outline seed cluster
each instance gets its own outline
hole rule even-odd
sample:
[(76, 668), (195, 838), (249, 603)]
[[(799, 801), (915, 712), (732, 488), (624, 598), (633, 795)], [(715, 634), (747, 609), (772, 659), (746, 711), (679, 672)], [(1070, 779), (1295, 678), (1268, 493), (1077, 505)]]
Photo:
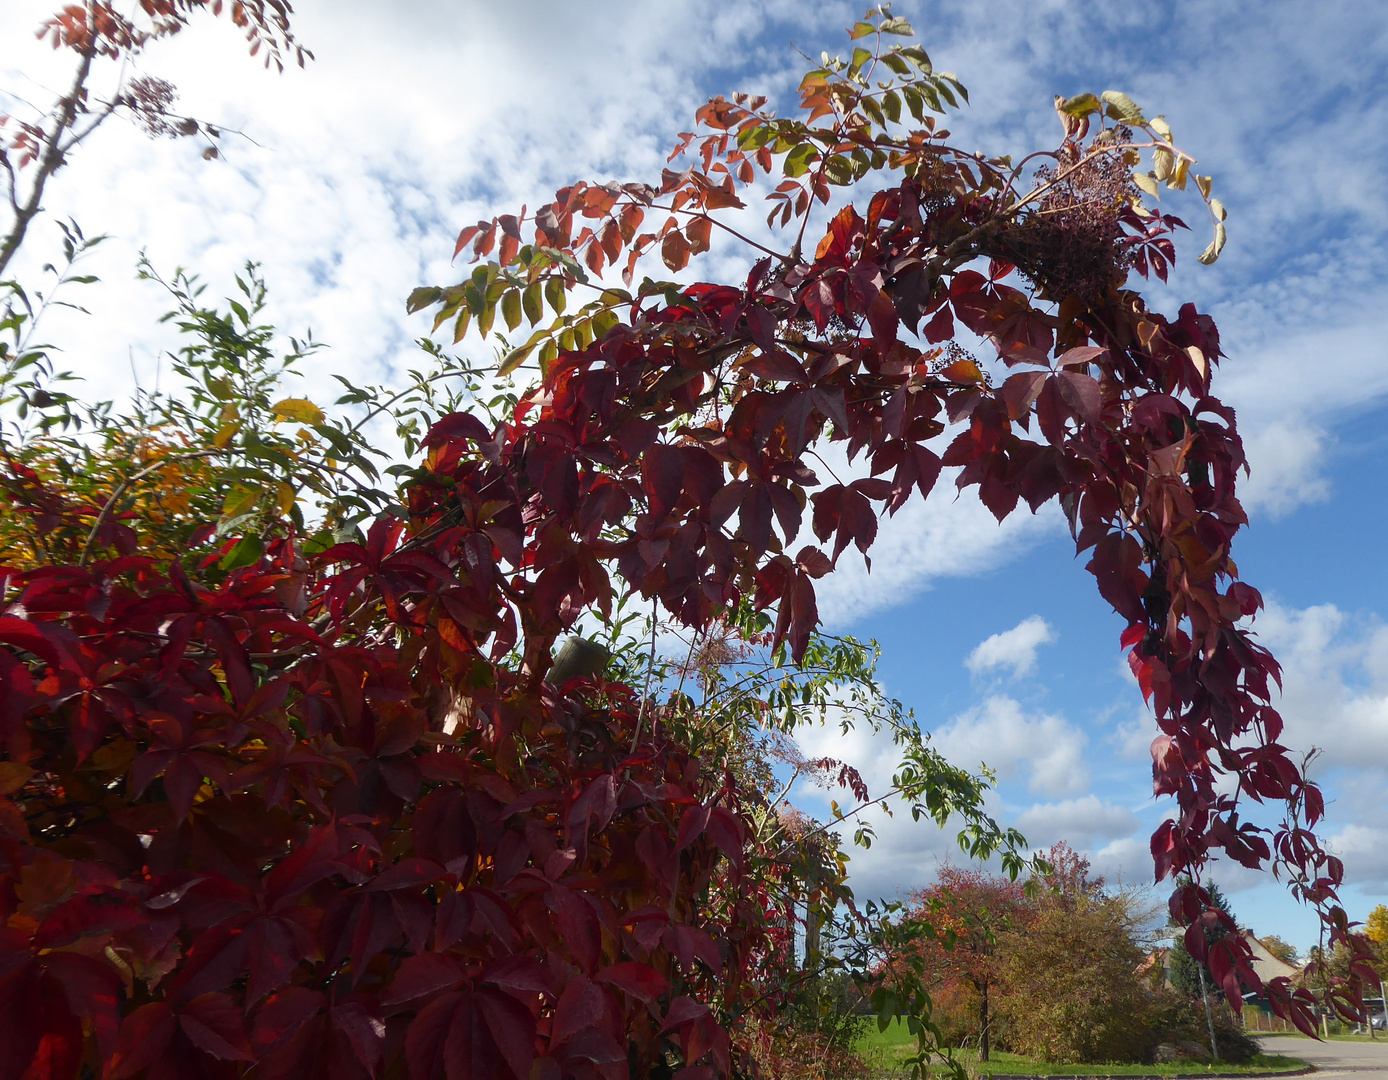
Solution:
[(1004, 236), (1019, 270), (1049, 298), (1058, 302), (1068, 295), (1093, 296), (1125, 280), (1133, 258), (1125, 239), (1120, 216), (1136, 194), (1123, 153), (1115, 149), (1079, 157), (1077, 148), (1073, 162), (1063, 162), (1037, 170), (1037, 185), (1051, 185), (1030, 213), (1024, 214)]

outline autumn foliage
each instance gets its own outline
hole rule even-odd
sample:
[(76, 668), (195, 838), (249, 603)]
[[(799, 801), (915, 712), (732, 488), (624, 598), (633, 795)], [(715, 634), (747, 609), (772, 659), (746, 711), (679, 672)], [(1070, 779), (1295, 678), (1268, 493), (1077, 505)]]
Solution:
[[(1230, 545), (1246, 518), (1234, 492), (1244, 459), (1234, 415), (1211, 391), (1222, 348), (1214, 323), (1189, 304), (1168, 318), (1128, 287), (1129, 271), (1165, 277), (1180, 220), (1144, 205), (1140, 190), (1198, 185), (1223, 245), (1223, 211), (1164, 126), (1119, 93), (1062, 102), (1063, 140), (1041, 173), (954, 147), (936, 119), (965, 92), (918, 48), (886, 45), (905, 23), (878, 12), (852, 32), (876, 43), (805, 77), (800, 120), (775, 118), (758, 99), (713, 100), (658, 185), (574, 183), (538, 210), (465, 228), (457, 249), (482, 261), (460, 285), (418, 289), (409, 302), (455, 330), (536, 327), (500, 364), (537, 380), (495, 424), (458, 410), (431, 425), (391, 504), (321, 543), (287, 514), (238, 527), (198, 522), (181, 560), (142, 550), (138, 516), (113, 521), (101, 500), (52, 501), (42, 474), (14, 458), (8, 496), (52, 542), (41, 565), (5, 571), (0, 659), (0, 1080), (75, 1077), (502, 1077), (720, 1076), (750, 1068), (739, 1019), (777, 1007), (764, 982), (788, 957), (781, 849), (758, 838), (752, 792), (675, 740), (645, 688), (594, 677), (548, 682), (556, 642), (580, 620), (637, 593), (694, 630), (748, 610), (770, 611), (772, 642), (803, 658), (817, 626), (816, 581), (872, 546), (880, 520), (945, 481), (976, 492), (997, 517), (1059, 500), (1103, 596), (1127, 623), (1120, 639), (1162, 731), (1153, 747), (1155, 788), (1178, 806), (1152, 839), (1157, 878), (1196, 874), (1215, 849), (1251, 868), (1274, 864), (1344, 940), (1340, 866), (1313, 835), (1323, 802), (1278, 741), (1277, 664), (1245, 627), (1262, 600), (1237, 574)], [(744, 282), (680, 284), (634, 277), (648, 251), (676, 272), (712, 244), (714, 231), (763, 250)], [(771, 221), (796, 233), (787, 252), (771, 251), (716, 216), (772, 172)], [(1192, 954), (1204, 957), (1209, 894), (1193, 883), (1171, 897)], [(1229, 986), (1258, 983), (1234, 934), (1207, 950), (1211, 971)], [(858, 187), (805, 242), (815, 206), (889, 168), (877, 188)], [(1274, 1008), (1307, 1027), (1309, 995), (1267, 986)], [(1270, 832), (1242, 816), (1248, 801), (1284, 804), (1286, 817)], [(857, 472), (835, 477), (813, 451), (841, 442)], [(614, 265), (634, 293), (599, 280)], [(1000, 367), (967, 351), (976, 341), (998, 355)], [(939, 789), (923, 805), (951, 810)]]

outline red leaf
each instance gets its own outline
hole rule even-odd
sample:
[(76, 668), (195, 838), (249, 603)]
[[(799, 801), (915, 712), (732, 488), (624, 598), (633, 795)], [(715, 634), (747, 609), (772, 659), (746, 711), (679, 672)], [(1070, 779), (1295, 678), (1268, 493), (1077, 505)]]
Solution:
[(529, 1009), (507, 994), (481, 989), (473, 997), (473, 1002), (484, 1022), (492, 1043), (505, 1061), (515, 1080), (529, 1080), (535, 1055), (536, 1019)]
[(178, 1026), (178, 1020), (166, 1002), (158, 1001), (140, 1007), (127, 1016), (121, 1025), (115, 1051), (106, 1066), (105, 1077), (109, 1080), (124, 1080), (145, 1069), (163, 1056)]
[(288, 987), (269, 997), (256, 1012), (249, 1035), (249, 1041), (258, 1060), (275, 1052), (288, 1043), (304, 1024), (318, 1013), (326, 1002), (323, 994), (303, 987)]
[(653, 1005), (657, 998), (667, 993), (669, 989), (669, 983), (647, 964), (635, 962), (622, 962), (603, 969), (597, 974), (597, 980), (614, 986), (636, 997), (647, 1005)]
[(1074, 412), (1091, 424), (1098, 421), (1102, 408), (1102, 394), (1098, 382), (1090, 376), (1081, 372), (1065, 371), (1055, 377), (1061, 394)]
[(213, 1056), (226, 1061), (253, 1061), (244, 1029), (241, 1011), (229, 996), (218, 993), (209, 993), (194, 999), (187, 1004), (179, 1015), (178, 1022), (185, 1035), (196, 1047)]
[(561, 1045), (577, 1033), (596, 1026), (602, 1018), (604, 1012), (602, 994), (586, 976), (580, 975), (572, 979), (564, 989), (555, 1008), (550, 1038), (551, 1049)]
[(414, 1000), (458, 986), (465, 978), (466, 968), (461, 958), (452, 954), (428, 952), (408, 957), (402, 961), (388, 990), (381, 997), (381, 1005), (390, 1006)]

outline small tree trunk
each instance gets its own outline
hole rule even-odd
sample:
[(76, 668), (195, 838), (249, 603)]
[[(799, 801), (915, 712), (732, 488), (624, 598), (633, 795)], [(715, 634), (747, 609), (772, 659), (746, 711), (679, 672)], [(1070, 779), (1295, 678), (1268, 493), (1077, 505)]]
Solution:
[(1219, 1060), (1219, 1056), (1212, 1017), (1212, 1013), (1207, 990), (1203, 964), (1197, 963), (1197, 969), (1199, 976), (1206, 1015), (1211, 1047), (1211, 1052), (1213, 1060)]
[(807, 866), (806, 874), (805, 927), (805, 945), (804, 970), (817, 973), (821, 965), (821, 914), (818, 899), (818, 866), (811, 860)]
[(989, 987), (986, 979), (981, 986), (979, 1062), (988, 1062), (990, 1058), (989, 1026), (990, 1022), (989, 1009)]

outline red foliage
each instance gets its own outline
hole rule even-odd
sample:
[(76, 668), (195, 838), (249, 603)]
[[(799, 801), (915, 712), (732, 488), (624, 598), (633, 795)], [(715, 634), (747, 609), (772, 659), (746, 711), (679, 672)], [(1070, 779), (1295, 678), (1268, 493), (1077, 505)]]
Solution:
[[(1240, 623), (1262, 604), (1229, 557), (1244, 516), (1234, 491), (1244, 456), (1233, 413), (1210, 393), (1221, 344), (1213, 322), (1189, 304), (1167, 319), (1114, 280), (1103, 291), (1046, 302), (1005, 282), (1035, 237), (988, 218), (997, 171), (943, 181), (920, 132), (904, 180), (836, 213), (812, 260), (764, 258), (743, 283), (667, 287), (634, 298), (588, 347), (554, 348), (540, 384), (495, 431), (468, 414), (445, 417), (425, 439), (427, 457), (405, 485), (405, 517), (375, 520), (363, 540), (308, 556), (286, 537), (247, 567), (219, 570), (236, 537), (192, 570), (129, 554), (6, 576), (0, 622), (0, 1028), (0, 1080), (73, 1076), (81, 1062), (108, 1077), (289, 1076), (616, 1077), (687, 1065), (687, 1078), (730, 1072), (734, 1052), (724, 1020), (763, 998), (753, 980), (784, 947), (765, 859), (750, 838), (740, 791), (670, 741), (627, 687), (588, 680), (557, 688), (544, 681), (555, 641), (587, 609), (608, 610), (619, 590), (656, 598), (684, 625), (703, 627), (743, 600), (776, 611), (775, 635), (800, 656), (817, 622), (815, 585), (849, 546), (869, 550), (879, 516), (931, 491), (945, 467), (1000, 517), (1059, 498), (1104, 597), (1129, 623), (1121, 641), (1163, 732), (1153, 747), (1156, 793), (1176, 795), (1179, 812), (1152, 837), (1157, 878), (1197, 871), (1215, 848), (1253, 868), (1275, 859), (1306, 898), (1332, 901), (1343, 870), (1311, 833), (1324, 804), (1278, 742), (1282, 722), (1268, 700), (1278, 665)], [(707, 245), (707, 210), (736, 203), (734, 181), (773, 159), (731, 148), (726, 133), (754, 113), (717, 101), (704, 111), (703, 169), (667, 174), (662, 188), (574, 185), (535, 215), (532, 239), (562, 253), (565, 279), (656, 242), (635, 230), (659, 196), (698, 221), (658, 237), (672, 266)], [(906, 343), (923, 318), (930, 341), (945, 341), (957, 323), (992, 341), (1012, 374), (994, 386), (970, 357)], [(532, 257), (523, 221), (505, 216), (458, 239), (509, 264)], [(822, 485), (806, 458), (818, 439), (841, 441), (870, 463), (871, 477)], [(1231, 935), (1208, 951), (1216, 978), (1256, 986), (1242, 937)], [(1285, 801), (1289, 816), (1269, 839), (1238, 814), (1241, 797)], [(1172, 913), (1193, 926), (1211, 918), (1208, 895), (1193, 883), (1174, 893)], [(1307, 1004), (1283, 983), (1266, 988), (1277, 1010), (1308, 1026)], [(827, 163), (784, 203), (829, 199)], [(466, 304), (473, 284), (413, 301)], [(1332, 940), (1347, 940), (1343, 911), (1329, 906)], [(1143, 243), (1169, 230), (1171, 219), (1146, 219)], [(1216, 790), (1222, 772), (1239, 777), (1233, 795)], [(495, 297), (475, 305), (489, 327)], [(573, 239), (574, 215), (595, 222)]]

